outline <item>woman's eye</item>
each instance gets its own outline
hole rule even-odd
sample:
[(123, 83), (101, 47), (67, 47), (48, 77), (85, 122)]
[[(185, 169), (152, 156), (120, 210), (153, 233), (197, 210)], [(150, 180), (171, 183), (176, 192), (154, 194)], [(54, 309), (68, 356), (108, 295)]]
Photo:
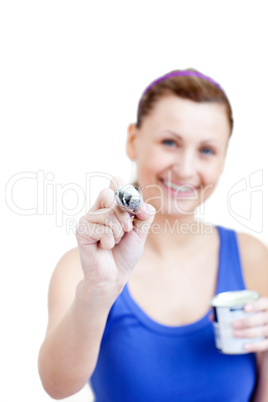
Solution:
[(169, 147), (174, 147), (176, 146), (176, 142), (174, 140), (166, 139), (168, 140), (163, 140), (163, 144)]
[(213, 149), (209, 148), (202, 148), (201, 152), (205, 155), (213, 155), (215, 153)]

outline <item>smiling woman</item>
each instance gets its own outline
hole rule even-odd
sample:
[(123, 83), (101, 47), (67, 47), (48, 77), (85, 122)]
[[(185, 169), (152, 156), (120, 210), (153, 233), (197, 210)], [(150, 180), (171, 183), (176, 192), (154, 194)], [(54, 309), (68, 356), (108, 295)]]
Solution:
[(127, 147), (128, 156), (137, 163), (138, 183), (142, 189), (144, 198), (154, 206), (157, 210), (162, 212), (161, 217), (165, 217), (165, 210), (170, 214), (177, 214), (179, 210), (194, 216), (196, 207), (207, 199), (214, 189), (223, 170), (230, 133), (230, 128), (226, 113), (226, 107), (220, 103), (201, 102), (199, 103), (165, 92), (165, 94), (160, 98), (146, 117), (139, 128), (134, 124), (130, 125)]
[[(233, 125), (232, 110), (225, 92), (214, 80), (194, 70), (174, 71), (154, 81), (144, 92), (139, 104), (137, 122), (128, 125), (127, 156), (137, 164), (137, 180), (143, 200), (134, 216), (129, 216), (129, 210), (122, 210), (115, 200), (115, 196), (128, 205), (130, 199), (125, 200), (121, 191), (123, 183), (120, 178), (113, 178), (109, 188), (103, 189), (92, 208), (80, 221), (76, 233), (78, 248), (67, 252), (59, 262), (52, 276), (49, 292), (49, 315), (48, 330), (39, 354), (39, 369), (44, 388), (54, 397), (60, 399), (75, 393), (89, 381), (95, 394), (96, 402), (168, 402), (247, 401), (261, 402), (268, 398), (267, 363), (268, 337), (268, 253), (263, 244), (254, 238), (223, 227), (204, 224), (195, 219), (195, 209), (211, 195), (223, 171), (228, 144)], [(256, 314), (234, 323), (234, 336), (252, 338), (252, 342), (244, 345), (245, 354), (229, 356), (218, 352), (214, 340), (213, 327), (209, 318), (211, 298), (221, 292), (247, 289), (258, 291), (262, 297), (244, 308)], [(255, 352), (259, 352), (259, 365), (257, 368)], [(261, 342), (253, 342), (254, 338), (264, 338)]]

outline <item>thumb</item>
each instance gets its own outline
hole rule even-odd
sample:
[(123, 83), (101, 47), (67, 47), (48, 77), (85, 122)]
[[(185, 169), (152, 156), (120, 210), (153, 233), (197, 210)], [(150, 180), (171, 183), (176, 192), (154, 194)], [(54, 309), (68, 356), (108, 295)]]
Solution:
[(139, 209), (139, 210), (135, 217), (133, 221), (133, 229), (139, 236), (144, 242), (148, 234), (153, 221), (154, 220), (156, 211), (154, 207), (150, 204), (143, 202)]

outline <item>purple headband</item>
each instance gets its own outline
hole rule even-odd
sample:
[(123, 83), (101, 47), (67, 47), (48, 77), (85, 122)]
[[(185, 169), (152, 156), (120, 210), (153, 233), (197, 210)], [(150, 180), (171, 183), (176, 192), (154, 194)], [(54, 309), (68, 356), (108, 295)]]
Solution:
[(145, 90), (142, 95), (140, 99), (140, 103), (145, 94), (155, 85), (160, 82), (166, 79), (178, 76), (193, 76), (198, 77), (204, 79), (208, 81), (214, 85), (219, 89), (220, 89), (222, 93), (226, 96), (226, 95), (222, 87), (215, 81), (209, 77), (199, 72), (193, 71), (188, 71), (190, 70), (186, 71), (174, 71), (170, 73), (168, 73), (162, 76), (151, 83)]

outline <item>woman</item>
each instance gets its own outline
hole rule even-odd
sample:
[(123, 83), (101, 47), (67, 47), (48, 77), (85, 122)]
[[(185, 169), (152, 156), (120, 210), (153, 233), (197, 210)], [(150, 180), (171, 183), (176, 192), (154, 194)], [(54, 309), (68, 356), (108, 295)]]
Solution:
[(145, 201), (135, 218), (120, 209), (114, 200), (114, 190), (123, 183), (119, 178), (112, 180), (109, 189), (104, 189), (87, 215), (81, 218), (77, 231), (78, 248), (70, 251), (62, 257), (52, 276), (49, 293), (49, 321), (46, 337), (39, 354), (39, 370), (44, 387), (50, 395), (59, 399), (75, 393), (90, 379), (97, 401), (237, 401), (263, 401), (268, 398), (267, 363), (268, 340), (245, 345), (247, 352), (258, 352), (258, 370), (255, 353), (228, 355), (220, 354), (215, 347), (209, 305), (215, 293), (246, 288), (258, 291), (263, 297), (247, 306), (247, 310), (259, 312), (254, 316), (235, 322), (234, 335), (240, 337), (259, 337), (268, 335), (268, 252), (263, 244), (251, 236), (224, 228), (200, 223), (195, 220), (195, 209), (211, 195), (223, 170), (229, 140), (233, 126), (232, 111), (227, 97), (222, 88), (208, 77), (192, 69), (172, 72), (154, 81), (144, 92), (139, 103), (137, 123), (129, 125), (127, 143), (127, 154), (137, 165), (137, 181)]

